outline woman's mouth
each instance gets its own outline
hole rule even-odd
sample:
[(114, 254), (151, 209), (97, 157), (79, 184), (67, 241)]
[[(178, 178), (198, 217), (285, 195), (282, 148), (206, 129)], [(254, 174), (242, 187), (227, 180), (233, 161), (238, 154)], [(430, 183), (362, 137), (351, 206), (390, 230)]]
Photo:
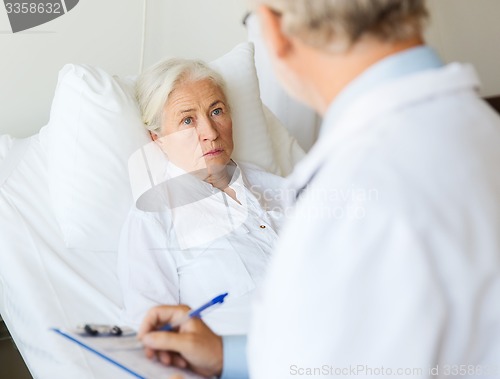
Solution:
[(221, 149), (214, 149), (209, 151), (204, 154), (204, 157), (214, 157), (219, 155), (225, 150)]

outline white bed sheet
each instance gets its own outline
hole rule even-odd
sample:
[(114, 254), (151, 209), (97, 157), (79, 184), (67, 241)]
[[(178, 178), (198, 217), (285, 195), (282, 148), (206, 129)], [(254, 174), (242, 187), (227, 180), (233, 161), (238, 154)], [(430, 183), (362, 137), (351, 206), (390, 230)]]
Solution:
[[(8, 168), (11, 173), (0, 188), (0, 292), (0, 312), (32, 374), (37, 379), (74, 378), (129, 378), (129, 375), (77, 347), (73, 346), (50, 330), (50, 326), (71, 327), (83, 322), (117, 323), (121, 300), (115, 269), (116, 265), (116, 255), (112, 253), (97, 253), (65, 249), (58, 225), (51, 211), (46, 176), (46, 160), (37, 135), (22, 143), (27, 143), (25, 152), (13, 171), (5, 164), (9, 159), (8, 152), (12, 147), (12, 139), (0, 135), (0, 177)], [(16, 141), (13, 150), (20, 141)]]

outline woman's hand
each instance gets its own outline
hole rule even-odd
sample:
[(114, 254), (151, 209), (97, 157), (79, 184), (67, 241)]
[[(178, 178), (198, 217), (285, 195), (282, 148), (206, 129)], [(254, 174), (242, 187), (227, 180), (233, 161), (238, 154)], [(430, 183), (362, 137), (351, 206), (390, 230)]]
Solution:
[(176, 323), (189, 313), (190, 308), (186, 306), (161, 306), (153, 308), (148, 312), (139, 330), (138, 337), (145, 347), (145, 352), (148, 358), (152, 359), (156, 356), (165, 365), (191, 369), (195, 373), (208, 377), (221, 375), (223, 364), (223, 357), (222, 338), (214, 333), (201, 319), (195, 318), (188, 320), (181, 325), (178, 332), (156, 331), (168, 323)]

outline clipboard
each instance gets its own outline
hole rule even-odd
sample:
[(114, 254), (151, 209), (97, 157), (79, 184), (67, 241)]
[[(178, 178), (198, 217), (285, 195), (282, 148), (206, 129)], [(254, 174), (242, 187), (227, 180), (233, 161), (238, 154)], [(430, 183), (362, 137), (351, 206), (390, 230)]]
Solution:
[(185, 379), (201, 379), (202, 377), (189, 371), (171, 367), (164, 366), (159, 362), (150, 360), (144, 355), (143, 348), (137, 340), (135, 334), (120, 336), (88, 336), (82, 335), (73, 331), (56, 328), (51, 328), (54, 332), (61, 336), (98, 356), (102, 359), (128, 373), (132, 377), (140, 379), (168, 379), (175, 374), (179, 374)]

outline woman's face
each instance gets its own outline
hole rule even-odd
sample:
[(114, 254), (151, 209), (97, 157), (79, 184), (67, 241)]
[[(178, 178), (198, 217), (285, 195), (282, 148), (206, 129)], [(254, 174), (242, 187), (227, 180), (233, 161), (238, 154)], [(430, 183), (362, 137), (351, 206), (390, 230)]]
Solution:
[(181, 82), (170, 94), (164, 108), (161, 133), (158, 139), (153, 135), (171, 162), (188, 172), (206, 169), (209, 176), (222, 171), (229, 162), (233, 150), (232, 127), (232, 122), (225, 96), (219, 87), (210, 80), (206, 79), (194, 82)]

